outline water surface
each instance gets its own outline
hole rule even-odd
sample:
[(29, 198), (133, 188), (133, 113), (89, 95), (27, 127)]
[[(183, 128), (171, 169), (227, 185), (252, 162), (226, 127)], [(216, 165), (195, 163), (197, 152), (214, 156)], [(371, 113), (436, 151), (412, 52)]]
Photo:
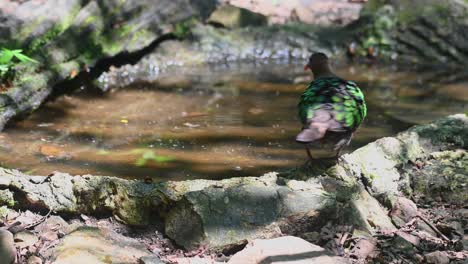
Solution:
[[(289, 168), (302, 164), (306, 159), (305, 150), (293, 140), (301, 127), (295, 113), (298, 99), (310, 77), (302, 71), (301, 65), (265, 65), (243, 64), (229, 67), (203, 68), (174, 72), (161, 77), (157, 83), (139, 84), (102, 94), (86, 91), (80, 91), (48, 103), (25, 120), (13, 124), (0, 134), (0, 166), (15, 168), (31, 174), (47, 175), (57, 170), (77, 174), (111, 175), (128, 178), (151, 178), (156, 181), (201, 178), (217, 179), (235, 176), (259, 175), (268, 171)], [(380, 137), (393, 135), (415, 124), (425, 123), (450, 114), (467, 111), (468, 91), (468, 80), (460, 77), (450, 78), (435, 72), (408, 72), (364, 66), (345, 66), (336, 71), (341, 76), (355, 81), (363, 88), (368, 106), (368, 117), (356, 134), (347, 152), (354, 150)]]

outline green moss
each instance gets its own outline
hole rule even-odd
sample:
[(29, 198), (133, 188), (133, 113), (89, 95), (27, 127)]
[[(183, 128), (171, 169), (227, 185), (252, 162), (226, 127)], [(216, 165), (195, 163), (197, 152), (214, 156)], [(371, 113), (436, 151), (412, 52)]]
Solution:
[(9, 190), (0, 190), (0, 205), (5, 205), (9, 207), (13, 207), (15, 205), (14, 196), (13, 198), (13, 193)]
[(86, 64), (92, 64), (98, 59), (105, 57), (106, 54), (101, 43), (100, 44), (101, 40), (99, 37), (99, 32), (94, 32), (94, 33), (84, 40), (82, 44), (82, 45), (77, 46), (79, 47), (79, 52), (81, 60)]
[(91, 16), (89, 16), (85, 19), (84, 24), (88, 24), (86, 25), (93, 24), (97, 19), (97, 17), (95, 16), (89, 15)]
[(47, 18), (46, 16), (41, 16), (32, 22), (28, 24), (28, 26), (21, 28), (21, 30), (17, 33), (15, 37), (18, 41), (22, 42), (28, 38)]
[(173, 25), (173, 29), (174, 28), (172, 33), (178, 38), (183, 39), (191, 35), (192, 28), (198, 23), (199, 23), (199, 18), (195, 17), (192, 17), (192, 18), (185, 20), (182, 21)]
[(4, 206), (1, 206), (0, 209), (0, 220), (4, 220), (8, 215), (10, 210), (9, 211), (8, 207)]
[(70, 62), (62, 63), (57, 65), (53, 65), (52, 68), (55, 73), (62, 79), (65, 79), (70, 78), (70, 74), (74, 71), (79, 71), (80, 67), (79, 63), (75, 61), (68, 61)]
[(22, 87), (34, 87), (33, 90), (37, 90), (44, 87), (47, 82), (47, 76), (41, 73), (36, 73), (38, 65), (36, 64), (25, 64), (15, 68), (17, 72), (15, 78), (13, 82), (13, 86), (17, 88), (22, 89)]
[(440, 197), (444, 201), (456, 204), (465, 204), (468, 200), (468, 193), (465, 191), (468, 180), (466, 176), (466, 171), (468, 171), (468, 156), (465, 150), (458, 150), (456, 151), (444, 151), (431, 153), (431, 157), (426, 162), (427, 165), (421, 170), (408, 172), (411, 174), (412, 178), (413, 193), (422, 199), (430, 201), (436, 197)]
[(136, 46), (140, 43), (145, 40), (149, 40), (153, 41), (156, 37), (154, 33), (150, 31), (146, 30), (139, 30), (135, 32), (134, 31), (131, 39), (129, 42), (129, 46), (131, 47)]
[[(53, 27), (49, 29), (43, 34), (39, 36), (34, 39), (28, 44), (27, 49), (29, 53), (34, 54), (38, 52), (40, 48), (53, 40), (71, 26), (72, 23), (78, 13), (80, 9), (80, 6), (76, 6), (69, 15), (65, 16), (62, 21), (57, 22)], [(36, 20), (36, 22), (30, 25), (21, 32), (21, 34), (25, 34), (25, 38), (29, 36), (35, 29), (39, 24), (41, 24), (44, 19), (43, 17)]]
[(43, 46), (48, 43), (59, 35), (65, 30), (65, 26), (60, 24), (53, 27), (43, 35), (42, 36), (35, 39), (29, 44), (28, 49), (31, 53), (35, 53)]

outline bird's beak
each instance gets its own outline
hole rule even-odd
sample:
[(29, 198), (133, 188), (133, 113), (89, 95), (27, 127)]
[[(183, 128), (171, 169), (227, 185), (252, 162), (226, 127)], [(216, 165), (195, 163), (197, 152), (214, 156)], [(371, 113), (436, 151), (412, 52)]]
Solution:
[(310, 69), (309, 65), (307, 63), (304, 67), (304, 71), (306, 71)]

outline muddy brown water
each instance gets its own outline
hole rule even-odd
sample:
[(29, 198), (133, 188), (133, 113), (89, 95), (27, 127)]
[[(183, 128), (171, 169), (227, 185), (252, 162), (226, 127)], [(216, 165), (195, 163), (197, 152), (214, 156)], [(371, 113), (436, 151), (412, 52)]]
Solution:
[[(48, 103), (26, 119), (11, 125), (0, 135), (0, 166), (14, 168), (35, 175), (47, 175), (56, 170), (76, 174), (110, 175), (127, 178), (152, 178), (156, 181), (192, 179), (196, 178), (217, 179), (238, 176), (259, 175), (268, 171), (292, 168), (301, 164), (307, 159), (302, 146), (294, 142), (294, 138), (300, 127), (296, 112), (296, 106), (299, 97), (310, 77), (302, 71), (301, 65), (248, 65), (194, 69), (163, 75), (157, 82), (149, 84), (138, 84), (103, 94), (80, 91)], [(415, 124), (426, 123), (447, 115), (467, 111), (468, 93), (468, 80), (461, 78), (438, 77), (438, 72), (401, 72), (397, 70), (364, 66), (345, 66), (336, 70), (339, 75), (357, 82), (365, 92), (369, 115), (346, 150), (351, 151), (381, 137), (393, 135)]]

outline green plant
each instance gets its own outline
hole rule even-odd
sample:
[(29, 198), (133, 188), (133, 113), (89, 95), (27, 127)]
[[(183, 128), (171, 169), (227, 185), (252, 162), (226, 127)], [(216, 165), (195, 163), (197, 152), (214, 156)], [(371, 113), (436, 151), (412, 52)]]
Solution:
[(15, 65), (22, 63), (32, 62), (34, 63), (38, 63), (37, 61), (25, 55), (21, 49), (12, 50), (4, 48), (3, 47), (0, 51), (0, 78), (3, 80), (7, 79), (11, 79), (14, 75), (13, 69)]

